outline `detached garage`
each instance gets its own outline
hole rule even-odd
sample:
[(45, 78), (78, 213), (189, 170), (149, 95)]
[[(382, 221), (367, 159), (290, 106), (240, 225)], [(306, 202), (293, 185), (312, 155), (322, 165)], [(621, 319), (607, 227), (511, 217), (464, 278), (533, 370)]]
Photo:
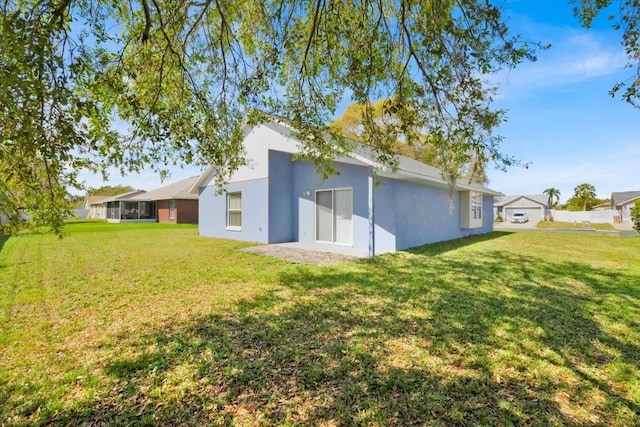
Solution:
[(522, 212), (527, 214), (530, 221), (537, 222), (544, 219), (545, 214), (548, 210), (548, 196), (543, 194), (539, 195), (524, 195), (499, 197), (495, 199), (494, 208), (495, 216), (501, 215), (504, 221), (508, 221), (508, 220), (514, 212)]

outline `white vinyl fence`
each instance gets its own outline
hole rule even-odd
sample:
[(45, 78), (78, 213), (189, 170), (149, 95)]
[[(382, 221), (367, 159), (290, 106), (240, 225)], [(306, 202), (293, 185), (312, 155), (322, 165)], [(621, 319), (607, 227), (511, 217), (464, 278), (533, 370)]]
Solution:
[[(614, 216), (620, 216), (620, 211), (611, 209), (606, 210), (584, 211), (551, 210), (554, 221), (573, 222), (578, 222), (589, 221), (593, 223), (614, 223)], [(623, 222), (629, 221), (629, 218), (622, 217)]]
[(89, 209), (83, 208), (73, 208), (73, 215), (78, 218), (87, 218), (89, 211)]

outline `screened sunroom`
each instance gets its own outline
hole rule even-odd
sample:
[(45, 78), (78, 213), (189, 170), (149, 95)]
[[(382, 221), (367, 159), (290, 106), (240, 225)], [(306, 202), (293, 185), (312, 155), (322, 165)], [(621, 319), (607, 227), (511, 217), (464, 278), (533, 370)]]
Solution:
[(112, 201), (107, 203), (107, 220), (115, 222), (129, 220), (142, 221), (146, 220), (151, 221), (156, 221), (156, 201)]
[(145, 192), (141, 190), (137, 190), (132, 192), (112, 197), (103, 202), (106, 206), (106, 218), (108, 222), (135, 221), (146, 221), (153, 222), (157, 221), (157, 217), (156, 202), (148, 200), (132, 200), (130, 199)]

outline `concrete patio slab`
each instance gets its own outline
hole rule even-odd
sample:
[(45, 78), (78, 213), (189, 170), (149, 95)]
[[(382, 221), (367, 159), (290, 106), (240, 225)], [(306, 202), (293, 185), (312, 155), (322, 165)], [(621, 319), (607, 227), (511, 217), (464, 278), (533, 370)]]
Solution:
[(279, 247), (295, 249), (330, 253), (355, 257), (360, 258), (364, 258), (368, 257), (368, 252), (363, 250), (344, 245), (316, 243), (294, 242), (289, 242), (287, 243), (280, 243), (269, 245)]
[(290, 261), (296, 263), (312, 264), (324, 266), (325, 265), (331, 265), (352, 260), (368, 257), (368, 253), (348, 246), (334, 245), (331, 244), (291, 242), (289, 243), (282, 243), (265, 245), (245, 248), (243, 250)]

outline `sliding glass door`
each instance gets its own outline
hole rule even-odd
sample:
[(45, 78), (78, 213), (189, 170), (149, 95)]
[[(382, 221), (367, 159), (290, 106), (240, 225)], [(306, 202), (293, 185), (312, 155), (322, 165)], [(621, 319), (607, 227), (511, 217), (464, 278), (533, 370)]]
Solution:
[(344, 244), (352, 244), (352, 189), (337, 189), (335, 190), (324, 190), (316, 192), (316, 241)]

